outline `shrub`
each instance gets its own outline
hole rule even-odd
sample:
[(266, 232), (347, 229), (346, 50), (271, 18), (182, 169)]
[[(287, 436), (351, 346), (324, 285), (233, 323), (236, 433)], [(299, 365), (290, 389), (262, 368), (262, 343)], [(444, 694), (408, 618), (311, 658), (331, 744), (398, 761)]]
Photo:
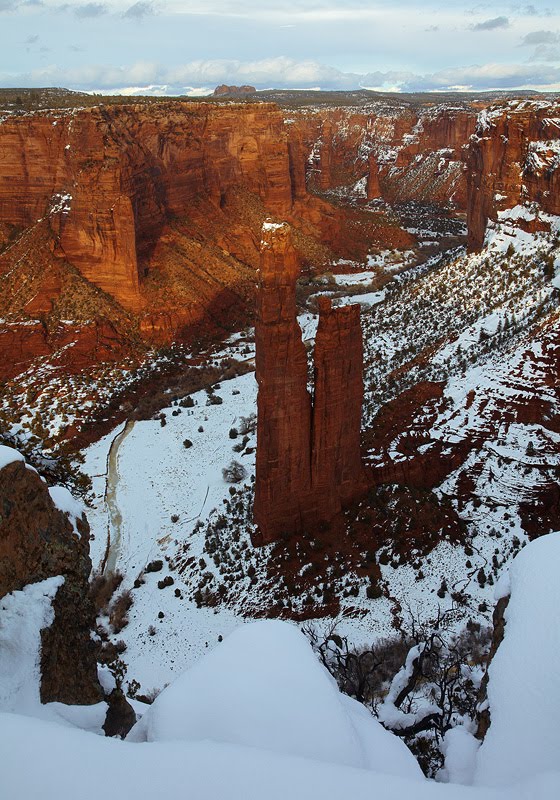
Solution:
[(246, 477), (247, 471), (245, 467), (236, 460), (232, 460), (228, 466), (223, 468), (222, 471), (223, 479), (228, 483), (238, 483)]
[(128, 623), (128, 612), (133, 603), (133, 597), (130, 589), (127, 589), (120, 593), (111, 606), (109, 616), (109, 620), (114, 633), (120, 632)]
[(110, 573), (106, 575), (96, 572), (93, 575), (90, 585), (90, 595), (97, 615), (101, 613), (107, 613), (107, 609), (110, 601), (116, 590), (121, 584), (124, 576), (118, 572)]
[(161, 571), (163, 564), (162, 560), (156, 560), (149, 562), (145, 569), (145, 573), (149, 573)]
[(187, 449), (193, 446), (192, 440), (186, 439), (183, 441), (183, 446)]
[(162, 579), (163, 580), (158, 581), (158, 589), (163, 589), (170, 586), (174, 584), (174, 579), (169, 575)]
[(382, 591), (381, 587), (377, 584), (369, 584), (366, 589), (366, 595), (368, 599), (377, 599), (382, 597)]

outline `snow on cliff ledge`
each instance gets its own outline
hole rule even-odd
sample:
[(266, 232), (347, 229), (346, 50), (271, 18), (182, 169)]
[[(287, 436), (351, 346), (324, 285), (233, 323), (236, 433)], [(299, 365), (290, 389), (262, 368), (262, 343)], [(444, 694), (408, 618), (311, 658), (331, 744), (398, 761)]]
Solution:
[(488, 786), (511, 785), (549, 771), (558, 771), (560, 767), (560, 625), (559, 621), (560, 597), (560, 532), (543, 536), (526, 546), (513, 561), (510, 571), (511, 596), (505, 615), (505, 635), (489, 667), (488, 696), (491, 714), (491, 725), (485, 740), (479, 751), (475, 783)]

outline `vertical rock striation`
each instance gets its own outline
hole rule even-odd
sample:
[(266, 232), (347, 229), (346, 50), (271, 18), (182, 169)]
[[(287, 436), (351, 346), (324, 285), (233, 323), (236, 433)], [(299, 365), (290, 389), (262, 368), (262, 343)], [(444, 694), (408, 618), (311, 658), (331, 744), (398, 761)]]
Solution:
[(309, 493), (311, 481), (310, 448), (311, 432), (311, 397), (307, 389), (307, 357), (296, 315), (295, 283), (299, 272), (297, 256), (291, 241), (290, 226), (265, 223), (262, 233), (261, 254), (257, 300), (256, 337), (256, 375), (259, 386), (257, 434), (255, 518), (266, 541), (276, 538), (279, 532), (295, 530), (301, 526), (301, 498)]
[(330, 299), (322, 297), (319, 304), (319, 323), (315, 343), (314, 366), (314, 397), (312, 423), (312, 442), (311, 475), (313, 491), (321, 499), (321, 506), (332, 509), (331, 517), (340, 510), (341, 505), (354, 499), (363, 489), (365, 485), (361, 458), (360, 437), (363, 394), (363, 351), (359, 304), (333, 308)]
[(482, 250), (488, 220), (497, 220), (500, 211), (522, 204), (537, 202), (544, 212), (560, 214), (560, 107), (556, 104), (524, 101), (517, 104), (508, 103), (482, 112), (479, 116), (475, 132), (472, 136), (466, 153), (468, 246), (471, 253)]
[(366, 481), (360, 454), (360, 431), (363, 384), (362, 340), (358, 305), (334, 308), (326, 297), (321, 303), (314, 359), (315, 390), (313, 400), (307, 386), (308, 381), (306, 353), (296, 315), (295, 285), (299, 270), (298, 259), (291, 241), (291, 231), (287, 224), (266, 223), (263, 227), (257, 305), (256, 334), (256, 377), (259, 385), (255, 500), (254, 517), (260, 532), (259, 543), (268, 543), (287, 533), (297, 533), (330, 521), (348, 503), (365, 491)]

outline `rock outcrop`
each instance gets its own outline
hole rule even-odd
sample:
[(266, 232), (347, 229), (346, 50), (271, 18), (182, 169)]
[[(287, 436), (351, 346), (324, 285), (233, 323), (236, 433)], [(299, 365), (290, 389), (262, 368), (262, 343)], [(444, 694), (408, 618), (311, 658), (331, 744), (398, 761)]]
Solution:
[(138, 287), (164, 226), (170, 218), (187, 216), (198, 197), (206, 197), (219, 209), (229, 190), (236, 186), (248, 186), (272, 213), (289, 214), (291, 207), (288, 152), (281, 113), (272, 105), (222, 106), (178, 103), (154, 107), (130, 106), (86, 109), (62, 116), (40, 115), (9, 120), (0, 125), (0, 220), (19, 229), (34, 224), (40, 218), (48, 215), (53, 233), (53, 250), (78, 268), (85, 277), (128, 308), (136, 310), (143, 306)]
[(358, 306), (333, 308), (326, 298), (321, 304), (314, 358), (315, 386), (313, 399), (308, 389), (307, 357), (296, 315), (295, 283), (299, 272), (299, 263), (291, 241), (291, 229), (285, 224), (266, 223), (263, 227), (257, 305), (256, 334), (256, 376), (259, 388), (254, 518), (259, 528), (259, 544), (273, 541), (282, 535), (314, 529), (332, 519), (344, 505), (361, 494), (367, 485), (360, 452), (360, 428), (363, 391), (362, 364), (362, 342)]
[(221, 84), (214, 89), (213, 96), (217, 97), (228, 96), (241, 96), (256, 93), (256, 88), (251, 85), (241, 85), (243, 86)]
[(58, 701), (73, 704), (95, 703), (103, 698), (97, 678), (95, 645), (89, 636), (95, 619), (89, 595), (88, 580), (91, 568), (89, 553), (89, 528), (85, 515), (72, 519), (55, 505), (47, 486), (34, 469), (30, 468), (16, 451), (1, 446), (0, 491), (0, 596), (47, 578), (62, 575), (65, 579), (53, 602), (54, 621), (50, 627), (42, 631), (41, 666), (41, 702)]
[(533, 201), (537, 202), (543, 211), (560, 215), (560, 105), (524, 101), (500, 106), (481, 112), (466, 154), (468, 245), (470, 251), (481, 251), (488, 220), (497, 220), (500, 211)]

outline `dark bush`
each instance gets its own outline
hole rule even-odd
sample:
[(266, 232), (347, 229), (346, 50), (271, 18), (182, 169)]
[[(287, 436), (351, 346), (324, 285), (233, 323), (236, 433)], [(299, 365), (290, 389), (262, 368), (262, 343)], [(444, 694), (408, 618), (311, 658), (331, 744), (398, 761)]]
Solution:
[(128, 623), (128, 612), (133, 603), (133, 598), (130, 589), (126, 589), (118, 595), (118, 596), (112, 604), (109, 613), (109, 621), (114, 633), (120, 632)]
[(244, 466), (235, 460), (233, 460), (228, 466), (222, 469), (223, 480), (230, 483), (238, 483), (246, 477), (247, 471)]
[(90, 585), (90, 594), (95, 610), (96, 614), (103, 613), (107, 613), (107, 609), (110, 601), (113, 595), (122, 582), (123, 578), (122, 574), (118, 572), (110, 573), (106, 575), (96, 572), (93, 575)]

